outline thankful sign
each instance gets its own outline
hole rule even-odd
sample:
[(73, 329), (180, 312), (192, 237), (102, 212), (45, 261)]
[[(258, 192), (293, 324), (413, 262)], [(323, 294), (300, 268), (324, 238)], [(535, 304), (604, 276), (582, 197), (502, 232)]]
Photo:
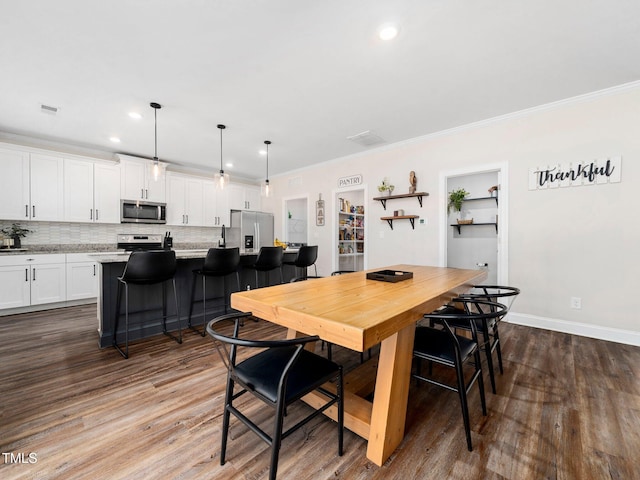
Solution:
[(621, 157), (613, 157), (586, 162), (557, 164), (530, 168), (529, 173), (529, 189), (534, 190), (550, 188), (578, 186), (585, 185), (616, 183), (621, 181)]

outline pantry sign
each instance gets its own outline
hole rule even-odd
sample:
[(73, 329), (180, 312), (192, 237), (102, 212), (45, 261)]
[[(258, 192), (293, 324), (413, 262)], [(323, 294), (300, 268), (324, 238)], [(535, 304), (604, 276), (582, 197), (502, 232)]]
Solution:
[(358, 174), (359, 175), (353, 175), (345, 177), (342, 177), (338, 179), (338, 187), (341, 188), (354, 186), (361, 185), (363, 181), (363, 179), (362, 175)]
[(599, 159), (587, 162), (573, 162), (533, 167), (529, 171), (529, 190), (537, 190), (551, 188), (580, 186), (587, 185), (597, 185), (613, 183), (617, 183), (621, 181), (621, 157), (611, 157), (609, 158)]

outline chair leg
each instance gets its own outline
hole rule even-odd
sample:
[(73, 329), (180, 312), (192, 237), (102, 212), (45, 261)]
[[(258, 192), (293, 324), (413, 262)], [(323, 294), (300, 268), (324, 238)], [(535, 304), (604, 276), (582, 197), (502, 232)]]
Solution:
[(203, 302), (202, 323), (203, 327), (203, 331), (201, 332), (200, 333), (197, 329), (193, 329), (199, 333), (204, 337), (206, 334), (206, 282), (207, 278), (206, 275), (202, 275), (202, 282)]
[(478, 379), (477, 377), (479, 391), (480, 395), (483, 416), (487, 416), (486, 402), (483, 376), (480, 361), (480, 354), (478, 350), (474, 354), (479, 365), (478, 370)]
[(194, 272), (190, 297), (190, 305), (187, 322), (187, 326), (188, 328), (193, 329), (193, 327), (191, 322), (195, 297), (195, 291), (197, 279), (197, 273)]
[(128, 358), (128, 352), (126, 353), (118, 346), (117, 341), (117, 332), (119, 324), (121, 304), (122, 290), (122, 282), (118, 281), (116, 304), (115, 318), (112, 337), (112, 344), (117, 350), (124, 358)]
[(468, 450), (472, 452), (472, 444), (470, 430), (470, 421), (466, 393), (466, 388), (461, 361), (456, 361), (455, 367), (457, 379), (457, 389), (461, 405), (466, 438), (467, 442)]
[(220, 465), (224, 465), (226, 458), (226, 450), (228, 435), (230, 419), (230, 407), (232, 406), (234, 383), (232, 379), (228, 377), (225, 399), (225, 406), (223, 416), (223, 425), (221, 435), (221, 444)]
[(269, 476), (269, 480), (276, 480), (277, 468), (278, 467), (279, 453), (282, 438), (283, 420), (286, 408), (282, 399), (276, 404), (276, 413), (275, 426), (271, 444), (271, 462)]
[(500, 340), (498, 331), (498, 327), (497, 322), (493, 329), (493, 334), (494, 338), (493, 345), (496, 347), (492, 347), (492, 351), (495, 348), (497, 355), (500, 373), (503, 374), (504, 373), (503, 368), (502, 356), (501, 351)]

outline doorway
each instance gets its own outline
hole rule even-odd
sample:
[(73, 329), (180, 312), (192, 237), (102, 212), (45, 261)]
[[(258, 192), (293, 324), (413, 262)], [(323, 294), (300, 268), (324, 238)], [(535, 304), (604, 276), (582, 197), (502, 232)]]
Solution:
[(297, 197), (295, 198), (288, 198), (284, 200), (284, 230), (282, 240), (292, 244), (302, 244), (306, 245), (308, 242), (308, 197)]
[[(440, 183), (442, 204), (441, 209), (441, 239), (440, 264), (447, 267), (470, 269), (486, 269), (488, 277), (484, 284), (508, 284), (507, 245), (508, 218), (507, 214), (508, 192), (506, 164), (495, 164), (481, 167), (442, 173)], [(447, 213), (448, 193), (463, 187), (468, 193), (463, 203), (461, 215), (453, 211)]]

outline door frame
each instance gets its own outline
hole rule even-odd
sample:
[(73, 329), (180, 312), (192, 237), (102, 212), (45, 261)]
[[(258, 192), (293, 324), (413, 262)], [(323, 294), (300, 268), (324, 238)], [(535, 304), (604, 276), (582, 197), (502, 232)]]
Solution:
[(308, 194), (302, 194), (298, 195), (295, 195), (282, 198), (282, 220), (283, 218), (282, 227), (282, 234), (281, 239), (288, 241), (288, 232), (287, 228), (288, 224), (288, 213), (287, 202), (294, 200), (305, 200), (307, 209), (307, 220), (306, 237), (305, 242), (308, 246), (309, 242), (309, 225), (310, 227), (311, 209)]
[(502, 285), (509, 285), (508, 274), (508, 234), (509, 178), (507, 161), (496, 163), (465, 167), (454, 170), (439, 172), (439, 226), (440, 232), (439, 247), (439, 265), (445, 267), (447, 263), (448, 216), (447, 211), (447, 182), (449, 178), (486, 173), (497, 172), (500, 188), (498, 196), (498, 222), (497, 245), (497, 284)]
[(368, 270), (368, 254), (370, 246), (369, 230), (368, 193), (368, 189), (367, 184), (360, 184), (355, 186), (338, 188), (332, 190), (331, 209), (332, 209), (331, 216), (326, 215), (326, 201), (325, 204), (325, 219), (330, 218), (332, 226), (332, 251), (334, 252), (332, 256), (332, 271), (339, 270), (338, 244), (339, 226), (338, 227), (339, 217), (337, 208), (338, 204), (337, 200), (339, 195), (346, 192), (359, 191), (363, 191), (363, 204), (365, 208), (364, 227), (364, 240), (365, 238), (363, 261), (363, 270)]

